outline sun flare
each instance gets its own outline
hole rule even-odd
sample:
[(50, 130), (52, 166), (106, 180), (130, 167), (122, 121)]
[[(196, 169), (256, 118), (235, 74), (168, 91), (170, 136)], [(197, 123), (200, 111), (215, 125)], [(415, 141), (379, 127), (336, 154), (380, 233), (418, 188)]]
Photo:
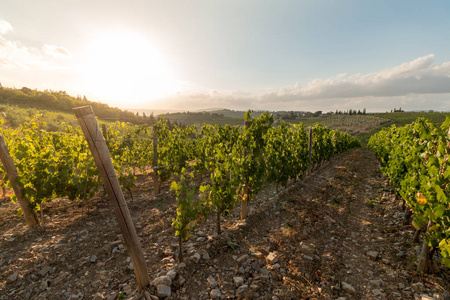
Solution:
[(165, 58), (152, 42), (136, 34), (128, 32), (110, 32), (96, 37), (86, 48), (84, 63), (82, 68), (83, 76), (89, 89), (98, 97), (114, 101), (119, 105), (123, 107), (141, 106), (158, 97), (177, 92), (177, 83)]

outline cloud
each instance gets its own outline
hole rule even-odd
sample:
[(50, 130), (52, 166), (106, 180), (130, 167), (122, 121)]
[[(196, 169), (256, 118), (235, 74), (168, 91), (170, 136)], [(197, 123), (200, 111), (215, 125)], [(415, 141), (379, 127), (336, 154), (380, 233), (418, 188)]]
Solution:
[(310, 100), (326, 98), (348, 98), (372, 96), (378, 97), (397, 96), (412, 94), (450, 93), (450, 62), (446, 62), (440, 65), (434, 65), (434, 54), (425, 56), (389, 69), (367, 74), (354, 74), (352, 75), (342, 74), (323, 80), (317, 79), (310, 82), (304, 87), (297, 86), (284, 88), (274, 92), (266, 94), (260, 98), (264, 101), (277, 97), (281, 100), (287, 101), (304, 100)]
[[(395, 103), (397, 107), (403, 104), (412, 106), (424, 102), (424, 95), (428, 99), (437, 99), (436, 105), (444, 110), (450, 99), (446, 94), (450, 93), (450, 62), (445, 62), (441, 64), (434, 64), (434, 55), (430, 54), (391, 68), (372, 73), (364, 74), (357, 73), (349, 75), (344, 73), (325, 79), (316, 79), (303, 86), (297, 84), (262, 94), (247, 94), (224, 91), (216, 91), (208, 93), (201, 93), (179, 94), (170, 100), (179, 105), (190, 103), (191, 108), (194, 103), (198, 108), (213, 107), (229, 107), (233, 109), (243, 108), (272, 109), (300, 109), (308, 107), (320, 109), (345, 107), (349, 108), (374, 106), (390, 108)], [(439, 97), (435, 95), (445, 95), (445, 97)]]
[(2, 35), (6, 34), (11, 31), (13, 30), (13, 29), (12, 25), (8, 22), (4, 20), (0, 20), (0, 35)]
[(71, 55), (67, 49), (57, 46), (45, 44), (42, 50), (36, 48), (23, 45), (20, 41), (14, 41), (4, 38), (3, 35), (9, 32), (13, 29), (10, 23), (0, 19), (0, 69), (7, 70), (59, 70), (64, 69), (61, 65), (52, 59), (47, 58), (44, 54), (50, 55), (52, 58), (59, 57), (70, 57)]
[(60, 46), (44, 44), (43, 49), (44, 53), (51, 56), (56, 57), (68, 58), (72, 56), (70, 52), (65, 48)]

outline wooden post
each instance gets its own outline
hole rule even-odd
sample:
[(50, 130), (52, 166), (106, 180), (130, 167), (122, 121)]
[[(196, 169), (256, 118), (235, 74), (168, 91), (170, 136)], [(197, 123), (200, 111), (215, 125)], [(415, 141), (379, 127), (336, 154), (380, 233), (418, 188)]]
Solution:
[(309, 156), (311, 159), (312, 155), (312, 145), (313, 133), (312, 128), (309, 128), (309, 147), (308, 145), (309, 152)]
[[(248, 215), (249, 205), (249, 195), (248, 197), (249, 190), (249, 186), (248, 182), (245, 182), (244, 185), (244, 189), (243, 194), (244, 194), (241, 200), (241, 221), (245, 220), (246, 216)], [(248, 129), (251, 125), (252, 122), (250, 121), (245, 121), (244, 125), (245, 129)], [(247, 157), (248, 154), (244, 148), (244, 158)], [(248, 173), (248, 165), (243, 166)]]
[[(422, 246), (420, 254), (420, 256), (417, 268), (417, 272), (420, 274), (425, 273), (428, 271), (427, 268), (430, 262), (429, 261), (429, 247), (426, 241), (424, 239)], [(431, 219), (428, 223), (426, 230), (427, 233), (428, 231), (432, 224)]]
[(158, 165), (158, 140), (157, 131), (155, 127), (153, 125), (153, 149), (154, 153), (153, 158), (153, 176), (154, 190), (154, 194), (156, 195), (160, 193), (160, 183), (159, 176), (156, 168)]
[(107, 131), (106, 124), (102, 124), (102, 133), (105, 140), (108, 140)]
[(31, 204), (28, 199), (23, 198), (22, 193), (22, 188), (16, 181), (17, 175), (18, 177), (18, 172), (13, 160), (9, 153), (4, 137), (0, 133), (0, 158), (13, 189), (20, 207), (24, 215), (25, 220), (28, 226), (32, 228), (38, 227), (40, 225), (37, 216), (32, 208)]
[(306, 172), (306, 175), (310, 175), (312, 171), (313, 167), (312, 156), (312, 146), (313, 132), (311, 126), (309, 129), (309, 137), (308, 146), (308, 150), (310, 161), (310, 163)]
[(125, 241), (134, 269), (139, 289), (141, 290), (150, 284), (150, 280), (146, 264), (139, 240), (126, 203), (115, 171), (112, 162), (109, 151), (100, 129), (96, 120), (91, 106), (86, 106), (73, 109), (87, 141), (106, 190), (115, 213), (120, 229)]

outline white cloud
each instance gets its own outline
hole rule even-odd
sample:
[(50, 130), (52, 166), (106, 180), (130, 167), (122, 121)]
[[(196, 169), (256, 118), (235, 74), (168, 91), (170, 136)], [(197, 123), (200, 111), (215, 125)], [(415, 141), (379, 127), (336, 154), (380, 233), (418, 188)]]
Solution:
[(0, 35), (2, 35), (6, 34), (11, 31), (13, 30), (13, 29), (12, 25), (8, 22), (4, 20), (0, 20)]
[(23, 45), (20, 41), (14, 41), (6, 39), (2, 36), (12, 30), (11, 24), (3, 20), (0, 20), (0, 69), (7, 70), (60, 70), (64, 68), (52, 59), (47, 58), (43, 55), (46, 54), (51, 55), (53, 58), (58, 56), (61, 57), (70, 57), (71, 55), (69, 51), (62, 47), (51, 45), (44, 45), (42, 51), (36, 48)]
[(45, 44), (43, 47), (43, 50), (45, 54), (55, 57), (68, 58), (72, 56), (70, 52), (65, 48), (60, 46), (52, 45)]
[[(297, 84), (266, 93), (249, 95), (223, 91), (216, 91), (208, 93), (202, 93), (179, 94), (168, 101), (178, 107), (183, 106), (200, 108), (213, 107), (228, 107), (234, 109), (243, 109), (248, 108), (277, 110), (286, 109), (335, 109), (363, 107), (383, 108), (388, 109), (402, 105), (412, 107), (408, 109), (420, 109), (419, 104), (425, 105), (422, 109), (448, 109), (450, 100), (450, 62), (434, 65), (434, 55), (430, 54), (385, 70), (367, 74), (358, 73), (350, 75), (344, 73), (325, 79), (316, 79), (303, 86)], [(432, 103), (426, 101), (424, 95), (428, 99), (435, 99), (436, 101)]]

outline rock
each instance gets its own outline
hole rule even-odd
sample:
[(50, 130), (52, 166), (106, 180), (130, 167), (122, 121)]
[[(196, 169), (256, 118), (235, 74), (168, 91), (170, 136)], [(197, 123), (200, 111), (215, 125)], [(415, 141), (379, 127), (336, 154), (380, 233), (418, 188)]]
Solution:
[(38, 273), (40, 276), (44, 277), (52, 268), (50, 266), (46, 266), (42, 268)]
[(179, 276), (178, 281), (180, 286), (183, 286), (185, 284), (186, 280), (183, 278), (185, 277)]
[(144, 291), (144, 295), (146, 300), (152, 300), (150, 293), (148, 291)]
[(186, 268), (186, 264), (183, 262), (181, 263), (177, 266), (181, 269)]
[(436, 299), (433, 297), (429, 297), (431, 296), (423, 294), (421, 295), (420, 296), (420, 300), (432, 300)]
[(124, 287), (124, 291), (127, 296), (131, 295), (133, 290), (132, 291), (132, 287), (129, 285), (128, 285)]
[(244, 284), (244, 279), (241, 277), (233, 277), (233, 281), (236, 287), (238, 287)]
[(254, 292), (256, 292), (261, 288), (259, 286), (255, 284), (251, 284), (250, 286), (250, 290)]
[(402, 290), (405, 288), (405, 284), (401, 283), (398, 283), (398, 287), (401, 291)]
[(167, 276), (168, 276), (173, 280), (174, 280), (177, 274), (177, 272), (173, 269), (172, 269), (168, 271), (166, 275)]
[(41, 282), (40, 289), (43, 290), (44, 290), (48, 288), (49, 286), (49, 282), (48, 280), (44, 280)]
[(215, 289), (211, 290), (210, 294), (210, 298), (213, 299), (221, 299), (222, 295), (219, 289)]
[(418, 283), (412, 284), (411, 286), (413, 290), (417, 293), (419, 293), (424, 289), (424, 285), (420, 282)]
[(97, 257), (96, 255), (92, 255), (90, 259), (91, 262), (94, 263), (96, 262), (98, 258)]
[(217, 287), (218, 285), (218, 284), (215, 278), (211, 275), (207, 278), (208, 283), (210, 284), (213, 289)]
[(400, 258), (405, 256), (405, 252), (403, 251), (399, 251), (396, 255), (397, 257), (401, 257)]
[(242, 285), (237, 289), (236, 294), (239, 295), (245, 295), (248, 291), (249, 288), (248, 285)]
[(238, 273), (244, 274), (245, 273), (245, 269), (241, 266), (238, 271), (240, 272)]
[(345, 282), (342, 282), (342, 287), (344, 291), (350, 294), (356, 294), (356, 292), (355, 288), (351, 285)]
[(12, 275), (7, 278), (7, 281), (8, 283), (12, 283), (16, 281), (18, 277), (19, 273), (19, 272), (17, 269)]
[(380, 279), (376, 279), (378, 280), (371, 280), (369, 281), (372, 286), (375, 287), (379, 288), (380, 287), (384, 285), (384, 282)]
[(106, 296), (106, 300), (114, 300), (116, 299), (118, 295), (117, 292), (112, 292), (112, 293)]
[(368, 257), (374, 260), (376, 260), (378, 257), (379, 253), (376, 251), (369, 251), (365, 253), (367, 254), (365, 255), (370, 256)]
[(257, 260), (251, 264), (252, 269), (256, 271), (260, 271), (262, 266), (263, 266), (263, 265), (260, 260)]
[(204, 260), (210, 260), (210, 256), (208, 252), (206, 251), (205, 250), (202, 256)]
[(101, 293), (97, 293), (93, 296), (92, 300), (104, 300), (105, 298)]
[(154, 279), (151, 283), (151, 285), (156, 287), (160, 285), (166, 285), (170, 287), (172, 284), (172, 279), (168, 276), (162, 276)]
[(277, 255), (273, 252), (271, 252), (266, 258), (267, 262), (271, 264), (274, 264), (278, 262), (278, 259)]
[(374, 289), (373, 288), (372, 293), (375, 297), (378, 297), (382, 295), (383, 294), (381, 290), (379, 289)]
[(161, 298), (166, 298), (171, 296), (171, 290), (170, 286), (162, 284), (161, 284), (157, 286), (157, 296)]
[(241, 256), (236, 260), (236, 261), (241, 264), (243, 262), (246, 260), (247, 260), (248, 256), (249, 255), (245, 254)]
[(199, 253), (196, 253), (191, 256), (191, 260), (195, 263), (198, 263), (199, 262), (201, 257)]
[(262, 258), (264, 257), (263, 253), (259, 251), (254, 251), (256, 252), (251, 252), (251, 256), (255, 257), (256, 258)]

